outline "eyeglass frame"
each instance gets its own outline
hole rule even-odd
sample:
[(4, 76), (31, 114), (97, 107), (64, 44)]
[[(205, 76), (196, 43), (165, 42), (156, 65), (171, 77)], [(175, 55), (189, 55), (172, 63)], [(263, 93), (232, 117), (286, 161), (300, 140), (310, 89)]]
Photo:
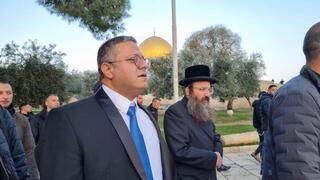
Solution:
[(201, 92), (209, 91), (207, 92), (212, 93), (213, 93), (213, 86), (207, 87), (196, 87), (191, 85), (190, 87), (189, 85), (189, 88), (199, 90)]
[(105, 61), (102, 63), (107, 63), (111, 64), (116, 63), (127, 61), (128, 61), (135, 64), (137, 67), (141, 67), (143, 64), (141, 63), (144, 63), (149, 64), (149, 63), (148, 59), (144, 58), (144, 56), (135, 55), (131, 57), (123, 60), (115, 61)]

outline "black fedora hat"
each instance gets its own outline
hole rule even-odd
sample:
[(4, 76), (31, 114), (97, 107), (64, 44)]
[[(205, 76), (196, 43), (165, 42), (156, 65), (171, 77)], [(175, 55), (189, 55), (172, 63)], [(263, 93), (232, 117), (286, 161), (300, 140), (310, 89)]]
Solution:
[(217, 82), (217, 80), (211, 77), (210, 76), (210, 71), (208, 66), (204, 65), (193, 65), (195, 66), (191, 66), (187, 68), (186, 67), (185, 74), (185, 79), (184, 79), (178, 82), (182, 86), (186, 86), (193, 82), (198, 81), (209, 81), (211, 85), (212, 84)]

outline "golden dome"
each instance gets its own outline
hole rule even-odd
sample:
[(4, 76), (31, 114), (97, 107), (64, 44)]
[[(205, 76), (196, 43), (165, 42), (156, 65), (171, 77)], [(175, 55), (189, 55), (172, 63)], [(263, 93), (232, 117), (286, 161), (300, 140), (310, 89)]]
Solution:
[(171, 54), (171, 46), (168, 42), (161, 38), (156, 36), (152, 36), (143, 41), (139, 46), (139, 47), (143, 54), (145, 58), (157, 58), (167, 56)]

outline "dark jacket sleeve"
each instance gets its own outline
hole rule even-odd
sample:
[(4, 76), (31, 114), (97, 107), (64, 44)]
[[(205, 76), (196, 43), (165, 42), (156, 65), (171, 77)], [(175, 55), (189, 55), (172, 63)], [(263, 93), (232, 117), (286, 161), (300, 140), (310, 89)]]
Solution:
[(285, 96), (281, 95), (276, 96), (272, 103), (271, 110), (271, 114), (272, 120), (270, 126), (272, 148), (274, 152), (275, 162), (275, 169), (279, 180), (285, 179), (302, 180), (320, 179), (320, 158), (319, 153), (320, 122), (319, 103), (315, 99), (320, 99), (314, 97), (310, 94), (302, 92), (298, 93), (296, 92)]
[(37, 118), (36, 116), (32, 115), (30, 116), (29, 117), (30, 126), (32, 134), (35, 144), (37, 143), (36, 139), (37, 133), (37, 124), (36, 124), (38, 119)]
[(269, 98), (266, 98), (262, 100), (261, 105), (261, 109), (262, 127), (263, 131), (267, 131), (269, 126), (270, 112), (270, 108), (271, 100), (273, 99)]
[(83, 180), (83, 172), (86, 172), (81, 168), (83, 168), (81, 152), (80, 147), (77, 140), (76, 135), (71, 123), (66, 114), (59, 109), (53, 109), (49, 114), (44, 127), (43, 133), (40, 137), (39, 142), (36, 148), (36, 158), (38, 165), (40, 173), (41, 179), (48, 180)]
[(213, 127), (214, 139), (214, 146), (215, 152), (219, 152), (221, 155), (222, 157), (223, 155), (223, 145), (221, 141), (221, 137), (220, 134), (219, 134), (215, 131), (215, 127), (214, 123), (212, 123)]
[(182, 118), (181, 113), (176, 113), (173, 109), (169, 108), (166, 112), (164, 118), (164, 128), (167, 142), (172, 153), (174, 158), (177, 162), (204, 169), (208, 169), (211, 170), (216, 168), (216, 160), (217, 156), (213, 151), (202, 149), (192, 146), (190, 146), (189, 142), (188, 129), (183, 117)]
[(39, 130), (40, 132), (40, 119), (38, 118), (40, 118), (38, 115), (34, 117), (32, 121), (30, 121), (30, 123), (31, 127), (34, 140), (36, 145), (38, 144), (40, 134)]
[(6, 136), (10, 150), (15, 166), (16, 171), (18, 176), (20, 180), (25, 180), (29, 179), (29, 177), (26, 160), (25, 154), (21, 140), (16, 129), (16, 126), (13, 119), (7, 110), (4, 118), (7, 119), (6, 124), (6, 128), (4, 132)]

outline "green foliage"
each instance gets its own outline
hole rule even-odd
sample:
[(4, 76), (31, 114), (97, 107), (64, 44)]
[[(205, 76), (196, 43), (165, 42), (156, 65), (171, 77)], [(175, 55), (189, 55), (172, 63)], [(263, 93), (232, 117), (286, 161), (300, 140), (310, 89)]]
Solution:
[(76, 21), (80, 21), (80, 26), (87, 28), (93, 34), (95, 38), (100, 39), (106, 38), (112, 34), (114, 35), (124, 30), (123, 23), (122, 24), (123, 18), (129, 17), (128, 10), (130, 9), (130, 5), (128, 0), (67, 0), (37, 0), (38, 3), (46, 8), (50, 13), (55, 14), (61, 16), (65, 19), (70, 22)]
[(71, 96), (75, 94), (82, 94), (84, 90), (84, 86), (83, 82), (81, 78), (81, 73), (80, 73), (76, 71), (71, 71), (71, 73), (67, 74), (66, 81), (66, 92), (67, 92), (69, 96)]
[(171, 60), (167, 58), (161, 58), (157, 59), (154, 59), (150, 60), (149, 75), (150, 76), (149, 81), (148, 88), (148, 92), (159, 98), (171, 98), (173, 95), (173, 88), (172, 71), (173, 65)]
[(182, 50), (179, 55), (179, 67), (181, 72), (186, 68), (192, 65), (199, 64), (204, 64), (210, 67), (212, 76), (218, 80), (218, 83), (214, 85), (214, 96), (217, 96), (222, 102), (228, 100), (228, 109), (232, 109), (232, 103), (235, 98), (240, 97), (253, 97), (259, 86), (259, 80), (263, 73), (264, 67), (261, 54), (258, 53), (252, 54), (250, 58), (247, 57), (245, 52), (241, 47), (241, 40), (239, 36), (223, 26), (219, 25), (214, 27), (210, 27), (192, 34), (186, 41)]
[(236, 73), (237, 81), (239, 85), (238, 93), (237, 96), (240, 97), (245, 97), (248, 101), (250, 104), (249, 98), (254, 96), (259, 90), (260, 87), (259, 82), (259, 78), (263, 75), (265, 67), (265, 66), (262, 59), (262, 55), (259, 53), (254, 53), (248, 58), (238, 62), (238, 67)]
[(87, 71), (81, 72), (73, 71), (69, 74), (68, 74), (66, 82), (66, 91), (69, 96), (69, 97), (74, 96), (76, 96), (76, 98), (81, 99), (88, 96), (92, 95), (93, 93), (92, 88), (93, 90), (94, 85), (98, 80), (98, 73), (95, 71)]
[(84, 97), (89, 96), (93, 94), (93, 88), (95, 84), (99, 79), (99, 76), (97, 71), (84, 71), (82, 74), (82, 78), (81, 78), (83, 82), (84, 86), (84, 91), (82, 95)]
[(64, 53), (55, 51), (55, 45), (41, 46), (37, 45), (37, 41), (28, 41), (21, 47), (13, 42), (6, 44), (4, 48), (1, 49), (0, 58), (0, 76), (7, 76), (10, 81), (14, 91), (14, 101), (17, 105), (23, 102), (28, 102), (37, 105), (41, 104), (45, 96), (52, 93), (58, 94), (62, 99), (66, 98), (65, 89), (65, 84), (66, 66), (62, 60)]

